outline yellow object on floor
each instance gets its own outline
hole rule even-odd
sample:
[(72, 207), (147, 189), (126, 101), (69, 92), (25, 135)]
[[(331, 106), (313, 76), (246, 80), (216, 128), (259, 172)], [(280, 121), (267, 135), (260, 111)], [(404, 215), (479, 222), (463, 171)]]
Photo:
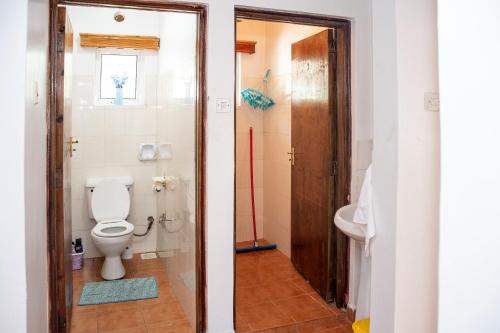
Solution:
[(353, 333), (369, 333), (370, 321), (369, 319), (364, 319), (356, 321), (352, 324)]

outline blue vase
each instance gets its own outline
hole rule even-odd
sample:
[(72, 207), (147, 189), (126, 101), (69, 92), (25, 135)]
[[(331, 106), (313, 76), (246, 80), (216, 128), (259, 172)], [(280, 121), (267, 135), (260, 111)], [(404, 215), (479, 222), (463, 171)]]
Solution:
[(113, 104), (118, 105), (123, 105), (123, 88), (121, 87), (117, 87), (116, 90), (115, 103)]

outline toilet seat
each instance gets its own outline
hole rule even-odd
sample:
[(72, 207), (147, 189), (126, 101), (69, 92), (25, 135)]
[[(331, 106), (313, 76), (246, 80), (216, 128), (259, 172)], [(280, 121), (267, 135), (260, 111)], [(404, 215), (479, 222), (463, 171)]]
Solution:
[(118, 221), (104, 221), (97, 224), (92, 230), (92, 231), (96, 236), (106, 238), (114, 238), (119, 237), (130, 234), (134, 231), (134, 225), (124, 220)]

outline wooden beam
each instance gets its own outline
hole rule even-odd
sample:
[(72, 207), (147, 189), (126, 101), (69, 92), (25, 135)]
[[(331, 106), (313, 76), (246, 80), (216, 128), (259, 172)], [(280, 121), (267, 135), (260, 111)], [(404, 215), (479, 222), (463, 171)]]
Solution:
[(147, 49), (158, 50), (159, 48), (160, 39), (155, 36), (144, 36), (122, 35), (98, 34), (84, 33), (80, 33), (80, 47), (107, 47), (122, 48), (143, 49)]
[(238, 40), (236, 43), (236, 52), (251, 54), (254, 54), (255, 52), (255, 46), (257, 42), (255, 41), (246, 41)]

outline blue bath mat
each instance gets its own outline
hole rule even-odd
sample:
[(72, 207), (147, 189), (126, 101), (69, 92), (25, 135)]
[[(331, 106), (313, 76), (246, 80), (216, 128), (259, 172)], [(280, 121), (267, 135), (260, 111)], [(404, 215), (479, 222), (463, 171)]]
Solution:
[(87, 305), (102, 304), (138, 300), (158, 297), (158, 293), (156, 281), (154, 277), (149, 277), (145, 278), (135, 278), (111, 281), (91, 282), (85, 283), (80, 298), (78, 305)]

